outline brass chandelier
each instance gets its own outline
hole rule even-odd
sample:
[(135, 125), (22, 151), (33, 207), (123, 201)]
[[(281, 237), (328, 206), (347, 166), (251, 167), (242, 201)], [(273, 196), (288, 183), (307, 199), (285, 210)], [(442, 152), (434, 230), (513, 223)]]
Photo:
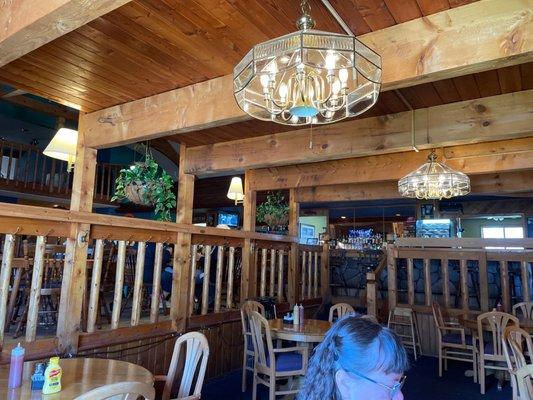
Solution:
[(467, 195), (471, 189), (469, 177), (463, 173), (452, 169), (436, 161), (437, 155), (432, 151), (428, 157), (428, 161), (420, 167), (406, 176), (399, 180), (398, 185), (400, 196), (421, 199), (438, 199), (455, 197)]
[(358, 115), (366, 111), (376, 103), (379, 93), (381, 81), (381, 57), (351, 35), (345, 35), (314, 30), (315, 23), (310, 15), (310, 7), (307, 0), (302, 0), (301, 5), (302, 16), (297, 20), (298, 31), (254, 46), (234, 69), (234, 94), (240, 108), (254, 118), (288, 125), (327, 124)]

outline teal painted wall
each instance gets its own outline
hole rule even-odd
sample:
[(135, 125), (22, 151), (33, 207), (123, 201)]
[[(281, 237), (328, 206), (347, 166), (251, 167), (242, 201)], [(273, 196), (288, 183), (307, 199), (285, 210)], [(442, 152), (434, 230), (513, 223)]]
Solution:
[(325, 232), (325, 231), (327, 227), (327, 217), (325, 216), (307, 216), (303, 217), (299, 217), (299, 223), (302, 224), (313, 225), (315, 228), (315, 238), (316, 238), (320, 237), (318, 235)]
[(483, 218), (474, 218), (470, 219), (461, 219), (461, 225), (464, 230), (462, 237), (467, 238), (481, 238), (481, 227), (492, 227), (515, 226), (524, 226), (523, 218), (506, 218), (502, 221), (498, 221), (490, 220)]

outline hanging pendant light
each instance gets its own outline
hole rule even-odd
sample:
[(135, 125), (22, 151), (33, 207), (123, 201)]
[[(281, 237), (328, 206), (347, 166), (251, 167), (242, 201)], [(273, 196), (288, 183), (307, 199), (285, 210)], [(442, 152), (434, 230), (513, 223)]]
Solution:
[(240, 109), (255, 118), (288, 125), (327, 124), (358, 115), (372, 107), (377, 102), (381, 81), (381, 57), (351, 35), (347, 35), (313, 30), (315, 24), (309, 13), (310, 7), (307, 0), (302, 0), (301, 5), (302, 15), (297, 22), (298, 31), (254, 46), (234, 69), (234, 94)]
[(76, 152), (78, 135), (78, 131), (66, 128), (60, 128), (50, 142), (43, 152), (43, 154), (49, 157), (65, 161), (67, 162), (67, 172), (71, 171), (74, 165), (76, 157)]
[(399, 180), (398, 185), (400, 196), (421, 199), (439, 199), (463, 196), (469, 193), (471, 189), (469, 177), (463, 173), (450, 168), (437, 162), (437, 155), (432, 151), (428, 157), (428, 161), (420, 167), (406, 176)]

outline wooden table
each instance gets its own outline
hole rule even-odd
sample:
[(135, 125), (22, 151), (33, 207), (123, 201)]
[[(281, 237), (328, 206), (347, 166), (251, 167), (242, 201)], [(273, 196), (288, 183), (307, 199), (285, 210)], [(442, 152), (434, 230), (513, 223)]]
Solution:
[[(462, 314), (458, 316), (458, 322), (463, 326), (470, 329), (476, 333), (478, 328), (477, 323), (477, 315), (471, 314)], [(533, 320), (519, 320), (519, 326), (530, 334), (533, 334)], [(483, 326), (484, 330), (490, 330), (489, 326), (485, 321)]]
[(7, 386), (9, 371), (9, 365), (0, 366), (0, 398), (10, 400), (42, 399), (47, 400), (72, 399), (92, 389), (108, 384), (124, 381), (138, 381), (152, 385), (154, 381), (153, 375), (146, 369), (138, 365), (123, 361), (103, 359), (85, 358), (77, 358), (73, 359), (60, 359), (60, 365), (63, 369), (62, 380), (62, 391), (58, 393), (49, 395), (42, 395), (40, 391), (31, 391), (31, 383), (30, 378), (33, 371), (35, 362), (24, 362), (23, 386), (9, 391)]
[(284, 324), (282, 319), (269, 320), (269, 322), (273, 339), (278, 339), (294, 341), (301, 343), (318, 343), (322, 342), (327, 332), (331, 327), (332, 323), (328, 321), (309, 319), (305, 319), (303, 325), (296, 326), (292, 324)]

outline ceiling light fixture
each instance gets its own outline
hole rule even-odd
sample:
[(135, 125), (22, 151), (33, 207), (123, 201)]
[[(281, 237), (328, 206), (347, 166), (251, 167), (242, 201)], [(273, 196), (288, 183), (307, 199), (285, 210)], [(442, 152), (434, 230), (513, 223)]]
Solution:
[(297, 21), (298, 31), (254, 46), (234, 69), (234, 94), (240, 109), (255, 118), (290, 125), (325, 124), (356, 116), (371, 108), (377, 101), (381, 83), (381, 57), (353, 36), (314, 30), (315, 23), (310, 15), (310, 6), (307, 0), (301, 0), (302, 15)]
[(400, 196), (420, 199), (437, 199), (448, 198), (467, 195), (471, 190), (469, 177), (463, 173), (452, 169), (436, 161), (437, 156), (433, 150), (428, 157), (428, 161), (420, 167), (406, 176), (399, 180), (398, 185)]

